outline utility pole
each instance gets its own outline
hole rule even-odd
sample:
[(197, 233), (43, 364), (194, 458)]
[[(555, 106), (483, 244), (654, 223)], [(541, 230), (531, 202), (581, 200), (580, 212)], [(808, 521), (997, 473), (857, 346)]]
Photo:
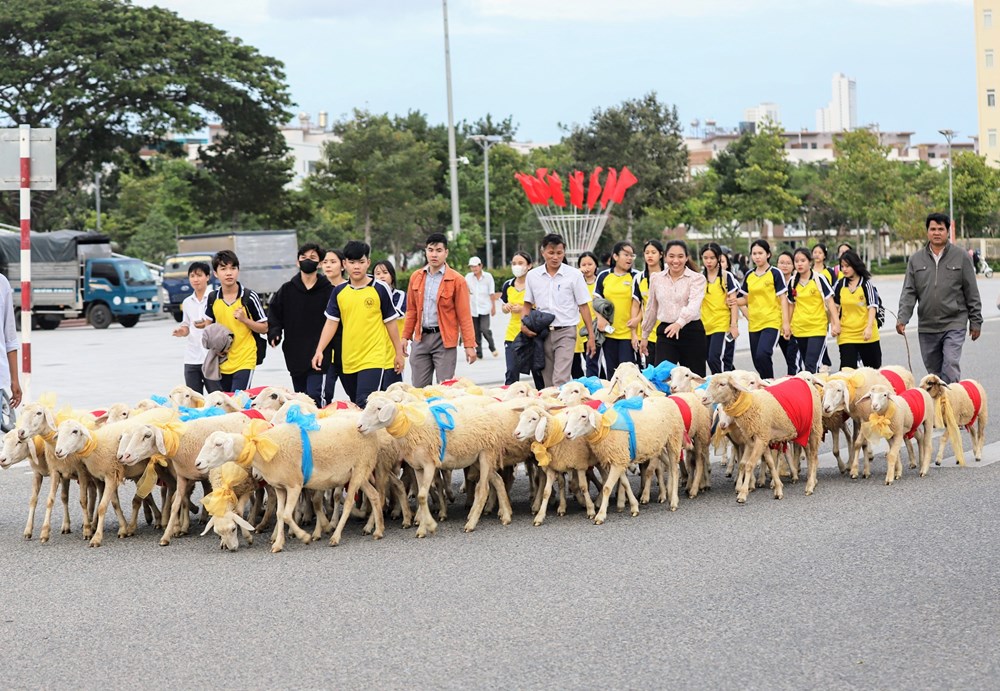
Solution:
[(502, 136), (494, 135), (475, 134), (468, 137), (483, 148), (484, 154), (484, 176), (485, 198), (485, 228), (486, 262), (487, 269), (493, 269), (493, 253), (491, 235), (490, 210), (489, 165), (488, 156), (489, 149), (498, 143), (502, 142)]
[(447, 0), (442, 0), (444, 24), (445, 62), (447, 97), (448, 133), (450, 180), (452, 223), (451, 239), (455, 239), (460, 234), (460, 216), (457, 171), (457, 151), (454, 122), (450, 57), (448, 22)]
[(953, 169), (952, 146), (952, 141), (956, 133), (954, 130), (948, 129), (938, 130), (946, 139), (948, 147), (949, 196), (950, 242), (955, 244), (955, 223), (953, 197)]

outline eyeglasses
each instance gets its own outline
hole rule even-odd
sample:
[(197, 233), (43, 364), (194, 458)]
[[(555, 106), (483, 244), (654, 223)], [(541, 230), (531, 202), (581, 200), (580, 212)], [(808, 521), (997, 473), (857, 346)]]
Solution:
[(631, 252), (626, 252), (622, 251), (624, 252), (620, 252), (618, 256), (626, 258), (633, 258), (637, 255), (636, 254)]

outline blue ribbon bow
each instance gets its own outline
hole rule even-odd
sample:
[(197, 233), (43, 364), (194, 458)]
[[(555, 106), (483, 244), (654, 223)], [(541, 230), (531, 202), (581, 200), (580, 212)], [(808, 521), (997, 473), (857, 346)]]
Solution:
[(311, 444), (308, 434), (309, 431), (316, 431), (321, 428), (315, 414), (303, 414), (298, 404), (293, 404), (288, 409), (286, 415), (286, 422), (299, 427), (303, 449), (301, 465), (302, 465), (303, 485), (308, 484), (313, 470), (313, 458)]
[(599, 377), (593, 376), (595, 377), (583, 377), (573, 380), (585, 386), (591, 394), (603, 388), (603, 385)]
[(150, 395), (150, 399), (159, 405), (166, 406), (169, 402), (167, 397), (156, 395)]
[(656, 386), (659, 391), (667, 394), (672, 393), (668, 382), (672, 371), (676, 366), (676, 364), (665, 360), (655, 366), (647, 366), (642, 372), (643, 376)]
[(636, 456), (636, 439), (634, 422), (629, 411), (642, 409), (644, 400), (643, 397), (636, 397), (620, 400), (611, 407), (617, 414), (616, 418), (610, 429), (614, 430), (627, 431), (629, 435), (629, 446), (630, 460), (635, 460)]
[(224, 410), (218, 407), (198, 408), (193, 408), (182, 406), (179, 408), (180, 414), (179, 419), (183, 422), (211, 417), (220, 416), (226, 414)]
[(446, 432), (455, 430), (455, 423), (453, 415), (450, 413), (456, 409), (451, 403), (439, 403), (428, 407), (439, 428), (441, 446), (439, 456), (439, 461), (443, 463), (445, 457), (447, 441)]

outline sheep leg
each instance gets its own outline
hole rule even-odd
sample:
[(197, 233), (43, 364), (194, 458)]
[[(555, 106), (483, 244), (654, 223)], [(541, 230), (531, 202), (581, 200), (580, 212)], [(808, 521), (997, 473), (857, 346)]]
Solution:
[(639, 514), (639, 504), (630, 484), (627, 474), (623, 473), (619, 479), (619, 485), (624, 494), (624, 499), (622, 496), (622, 491), (619, 491), (619, 500), (618, 498), (619, 507), (618, 512), (622, 512), (624, 508), (625, 500), (628, 500), (631, 516), (634, 517)]
[(973, 450), (975, 461), (980, 462), (982, 459), (983, 448), (985, 443), (985, 429), (988, 419), (988, 413), (985, 398), (976, 423), (974, 438)]
[[(311, 499), (312, 507), (316, 519), (312, 536), (313, 541), (321, 538), (324, 532), (328, 531), (332, 526), (327, 517), (324, 507), (324, 492), (313, 491)], [(370, 513), (369, 523), (375, 514), (381, 515), (382, 507), (373, 507)], [(366, 534), (371, 531), (366, 527)]]
[(455, 496), (452, 485), (453, 481), (451, 469), (442, 469), (442, 477), (444, 489), (444, 495), (448, 503), (454, 502)]
[(588, 518), (593, 519), (596, 513), (596, 511), (590, 494), (589, 487), (588, 472), (592, 470), (592, 468), (588, 468), (587, 470), (581, 469), (577, 469), (578, 482), (582, 490)]
[(783, 498), (783, 484), (781, 480), (781, 474), (776, 461), (772, 453), (766, 453), (764, 456), (765, 463), (772, 479), (772, 485), (774, 494), (774, 498), (779, 500)]
[(917, 432), (918, 438), (918, 448), (920, 459), (919, 476), (924, 477), (928, 473), (933, 453), (933, 426), (931, 420), (925, 419), (924, 423), (920, 427)]
[(160, 546), (168, 546), (177, 529), (177, 524), (180, 519), (181, 512), (185, 511), (183, 507), (188, 483), (187, 479), (178, 475), (177, 482), (177, 490), (174, 494), (170, 509), (168, 522), (163, 534), (159, 542)]
[(371, 483), (367, 477), (361, 477), (361, 490), (368, 499), (373, 508), (372, 514), (375, 524), (374, 523), (373, 539), (378, 540), (383, 538), (384, 534), (384, 520), (383, 513), (381, 508), (383, 501), (382, 495), (376, 487)]
[(667, 482), (665, 477), (663, 464), (656, 462), (654, 469), (654, 475), (656, 479), (658, 488), (658, 503), (664, 503), (666, 500), (668, 490), (667, 489)]
[(70, 478), (65, 476), (60, 483), (61, 495), (61, 500), (64, 511), (63, 521), (61, 527), (61, 534), (68, 534), (71, 532), (71, 528), (69, 506), (69, 490)]
[(556, 472), (547, 467), (545, 470), (546, 477), (546, 481), (542, 491), (542, 500), (533, 520), (533, 525), (537, 527), (542, 525), (546, 516), (547, 509), (553, 483), (556, 477)]
[(821, 439), (821, 435), (812, 435), (809, 440), (805, 451), (807, 460), (807, 480), (805, 490), (806, 497), (812, 494), (817, 484), (818, 462), (818, 450)]
[(393, 473), (389, 473), (388, 478), (390, 489), (394, 496), (402, 514), (402, 526), (404, 529), (409, 528), (413, 525), (413, 512), (410, 506), (406, 490), (400, 478)]
[(730, 443), (724, 452), (724, 459), (726, 460), (725, 471), (725, 477), (730, 478), (732, 477), (735, 469), (736, 463), (737, 450), (735, 444)]
[(492, 458), (484, 451), (479, 454), (479, 479), (475, 487), (474, 501), (464, 528), (464, 532), (473, 532), (477, 526), (487, 500), (490, 486), (490, 475), (494, 472), (492, 468)]
[[(443, 521), (447, 520), (447, 512), (448, 506), (447, 491), (445, 485), (445, 478), (443, 472), (437, 472), (437, 483), (431, 487), (436, 487), (437, 492), (438, 510), (438, 520)], [(448, 476), (450, 485), (451, 472), (449, 472)], [(466, 496), (468, 497), (469, 493), (467, 490)]]
[(276, 489), (269, 484), (264, 486), (265, 494), (266, 494), (264, 515), (260, 522), (255, 525), (255, 532), (260, 533), (264, 531), (271, 520), (275, 520), (278, 508), (278, 494)]
[(81, 470), (78, 475), (79, 504), (80, 503), (83, 520), (83, 539), (91, 539), (93, 527), (91, 519), (92, 513), (92, 509), (97, 503), (91, 499), (91, 493), (96, 490), (96, 483), (85, 471)]
[(275, 527), (272, 536), (272, 553), (276, 553), (284, 550), (285, 538), (285, 522), (284, 520), (287, 496), (285, 488), (275, 488), (277, 505), (275, 519)]
[[(58, 478), (61, 476), (56, 472), (52, 472), (50, 486), (46, 501), (46, 508), (40, 533), (40, 542), (44, 544), (49, 541), (51, 516), (55, 501), (57, 489), (60, 484)], [(30, 539), (30, 535), (25, 534), (25, 539)]]
[[(284, 522), (289, 526), (293, 533), (302, 543), (307, 544), (311, 543), (311, 538), (310, 534), (303, 530), (296, 521), (294, 514), (299, 502), (299, 498), (303, 490), (302, 486), (293, 486), (285, 487), (286, 494)], [(346, 523), (346, 518), (342, 515), (341, 524)], [(351, 489), (355, 489), (352, 482)]]
[[(31, 539), (33, 531), (33, 525), (36, 507), (43, 480), (43, 476), (38, 473), (33, 473), (32, 493), (29, 499), (29, 510), (26, 525), (23, 533), (24, 539)], [(51, 482), (55, 483), (59, 483), (59, 476), (55, 473), (51, 473)], [(68, 507), (66, 520), (68, 521)]]
[(536, 466), (535, 468), (527, 468), (530, 480), (529, 487), (529, 494), (532, 498), (530, 509), (533, 514), (539, 511), (543, 495), (544, 483), (538, 481), (533, 477), (537, 474), (545, 474), (545, 470)]
[(501, 525), (509, 525), (512, 520), (512, 507), (505, 482), (498, 472), (493, 471), (489, 478), (491, 484), (496, 492), (496, 495), (499, 506), (498, 515)]
[[(670, 448), (669, 442), (668, 446), (663, 449), (659, 461), (662, 465), (667, 465), (668, 477), (667, 483), (670, 501), (669, 505), (670, 511), (676, 511), (679, 505), (680, 468), (681, 464), (679, 457), (680, 453), (679, 449), (675, 451)], [(696, 471), (690, 483), (696, 488), (700, 480), (700, 471)]]
[(608, 506), (612, 489), (617, 485), (625, 468), (617, 465), (611, 465), (608, 472), (604, 485), (601, 490), (601, 503), (594, 520), (595, 524), (599, 525), (603, 524), (606, 519)]
[(107, 477), (104, 482), (104, 486), (100, 503), (98, 506), (98, 519), (94, 534), (89, 544), (92, 547), (100, 547), (103, 541), (103, 537), (106, 514), (109, 503), (113, 505), (116, 514), (120, 523), (119, 537), (124, 537), (123, 533), (126, 523), (118, 498), (118, 479), (114, 477)]
[(418, 508), (417, 512), (419, 525), (415, 535), (419, 538), (423, 538), (429, 533), (433, 534), (436, 530), (437, 524), (432, 515), (428, 503), (428, 499), (430, 491), (436, 472), (433, 462), (427, 462), (421, 467), (413, 466), (415, 474), (418, 469), (421, 471), (417, 478), (418, 491), (417, 496)]
[(752, 443), (745, 445), (743, 454), (738, 464), (737, 489), (737, 502), (742, 504), (746, 502), (750, 487), (754, 480), (754, 471), (757, 463), (765, 454), (770, 455), (765, 440), (755, 439)]
[[(652, 479), (656, 469), (653, 461), (648, 461), (641, 466), (641, 476), (642, 480), (641, 487), (641, 492), (639, 500), (641, 504), (648, 504), (650, 499)], [(623, 500), (619, 509), (620, 510), (624, 507)]]
[(253, 490), (253, 502), (248, 519), (251, 524), (257, 524), (263, 512), (264, 492), (262, 488), (258, 487)]
[(584, 493), (589, 496), (590, 484), (594, 484), (594, 489), (599, 493), (601, 492), (604, 482), (603, 476), (597, 466), (591, 466), (587, 468), (586, 474), (588, 482), (585, 486)]
[(896, 478), (897, 480), (896, 469), (898, 465), (900, 469), (900, 475), (902, 466), (900, 458), (901, 449), (903, 440), (901, 432), (897, 432), (890, 441), (889, 449), (886, 456), (887, 466), (887, 470), (885, 478), (885, 485), (891, 485)]
[[(350, 512), (345, 510), (341, 512), (339, 520), (329, 541), (330, 546), (337, 546), (340, 542), (343, 530), (350, 515)], [(353, 474), (347, 489), (349, 496), (353, 496), (357, 487), (357, 481)]]

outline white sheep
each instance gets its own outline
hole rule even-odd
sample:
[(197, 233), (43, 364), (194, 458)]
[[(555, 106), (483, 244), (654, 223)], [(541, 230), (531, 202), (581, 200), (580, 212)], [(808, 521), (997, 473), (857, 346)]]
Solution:
[(167, 397), (172, 407), (177, 408), (183, 407), (190, 408), (201, 408), (205, 406), (205, 397), (200, 393), (185, 385), (180, 385), (175, 387), (169, 392)]
[[(756, 466), (763, 457), (771, 474), (775, 499), (783, 498), (783, 487), (768, 446), (794, 441), (805, 448), (808, 466), (808, 475), (805, 491), (806, 496), (812, 494), (817, 483), (818, 449), (822, 433), (822, 409), (817, 391), (804, 380), (795, 378), (760, 390), (750, 390), (739, 377), (728, 372), (712, 376), (708, 389), (708, 395), (732, 420), (731, 426), (736, 427), (746, 442), (739, 466), (737, 478), (737, 502), (745, 503)], [(797, 425), (783, 407), (778, 398), (794, 400), (794, 417), (803, 424)], [(804, 420), (811, 415), (809, 426), (805, 427)]]
[(824, 415), (831, 415), (839, 411), (844, 411), (851, 417), (853, 424), (852, 430), (853, 450), (849, 449), (850, 458), (848, 466), (851, 479), (858, 478), (859, 456), (864, 455), (865, 460), (862, 475), (866, 478), (870, 476), (870, 465), (873, 455), (867, 442), (860, 434), (861, 425), (871, 415), (871, 401), (866, 395), (873, 385), (892, 386), (890, 382), (880, 371), (870, 368), (864, 367), (853, 370), (844, 370), (839, 373), (829, 376), (824, 386), (822, 401)]
[[(946, 443), (951, 443), (958, 465), (965, 465), (964, 452), (959, 427), (965, 427), (971, 436), (973, 454), (976, 461), (981, 461), (988, 415), (987, 395), (983, 386), (975, 380), (964, 380), (957, 383), (947, 384), (936, 375), (927, 375), (920, 381), (920, 388), (928, 392), (935, 403), (935, 427), (944, 428), (946, 432), (939, 444), (936, 464), (940, 465), (943, 459)], [(973, 396), (979, 398), (979, 405), (974, 401)]]
[[(303, 463), (305, 449), (300, 426), (288, 422), (265, 430), (259, 421), (252, 422), (244, 434), (215, 432), (206, 439), (196, 463), (202, 472), (235, 460), (245, 453), (252, 458), (253, 467), (265, 481), (277, 490), (278, 503), (277, 520), (272, 551), (276, 553), (284, 549), (286, 523), (301, 542), (308, 543), (313, 539), (294, 521), (294, 511), (303, 488), (323, 491), (346, 485), (350, 498), (360, 489), (369, 499), (373, 507), (382, 507), (382, 501), (377, 489), (369, 481), (377, 463), (378, 437), (360, 434), (357, 429), (358, 413), (345, 413), (318, 420), (318, 430), (306, 432), (312, 453), (313, 465), (309, 481), (305, 482)], [(339, 544), (350, 511), (344, 511), (330, 541), (331, 546)], [(376, 511), (374, 538), (379, 539), (383, 536), (384, 528), (380, 511)]]
[[(23, 535), (25, 539), (32, 539), (34, 519), (38, 498), (44, 478), (51, 476), (45, 454), (45, 444), (41, 437), (20, 438), (15, 428), (4, 434), (0, 456), (0, 467), (5, 469), (26, 459), (32, 472), (32, 490), (29, 500), (29, 512)], [(62, 532), (68, 533), (70, 524), (68, 498), (70, 481), (68, 477), (61, 480), (61, 494), (64, 513)]]
[(912, 448), (911, 438), (916, 435), (920, 460), (920, 475), (924, 476), (929, 468), (932, 446), (933, 401), (928, 393), (921, 389), (908, 389), (899, 395), (894, 394), (891, 386), (873, 385), (867, 394), (871, 401), (872, 413), (862, 426), (862, 434), (873, 444), (884, 437), (889, 440), (885, 484), (890, 485), (902, 476), (902, 464), (899, 457), (902, 444), (906, 443), (912, 467), (916, 466), (916, 457)]

